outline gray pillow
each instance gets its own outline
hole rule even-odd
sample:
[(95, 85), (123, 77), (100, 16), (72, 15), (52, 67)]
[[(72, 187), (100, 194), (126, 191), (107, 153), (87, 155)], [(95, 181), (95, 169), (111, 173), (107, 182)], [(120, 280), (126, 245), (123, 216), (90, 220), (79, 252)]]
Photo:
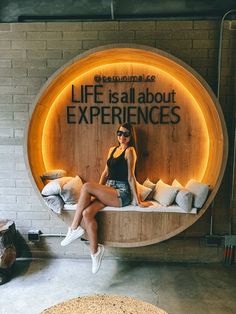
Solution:
[(193, 194), (194, 198), (193, 197), (194, 207), (199, 208), (201, 208), (205, 202), (207, 198), (209, 191), (209, 186), (206, 184), (192, 179), (187, 183), (188, 184), (184, 187), (188, 190)]
[(77, 176), (73, 178), (61, 187), (61, 190), (60, 195), (63, 200), (66, 204), (75, 204), (77, 203), (79, 198), (80, 190), (83, 184), (82, 181), (79, 176)]
[(65, 177), (66, 175), (66, 171), (62, 169), (54, 169), (56, 170), (51, 170), (46, 172), (41, 175), (41, 179), (43, 182), (47, 180), (53, 180), (58, 178)]
[(185, 189), (181, 189), (177, 194), (175, 200), (176, 203), (183, 209), (187, 212), (190, 212), (192, 208), (193, 198), (193, 194), (189, 191)]
[(143, 183), (143, 185), (149, 188), (151, 188), (152, 191), (150, 193), (147, 197), (146, 199), (148, 200), (152, 200), (153, 198), (154, 193), (156, 185), (155, 183), (154, 185), (153, 181), (152, 183), (148, 177)]
[(64, 202), (60, 196), (58, 195), (51, 195), (47, 196), (43, 196), (43, 198), (47, 206), (56, 213), (59, 214), (61, 214), (61, 212), (64, 206)]

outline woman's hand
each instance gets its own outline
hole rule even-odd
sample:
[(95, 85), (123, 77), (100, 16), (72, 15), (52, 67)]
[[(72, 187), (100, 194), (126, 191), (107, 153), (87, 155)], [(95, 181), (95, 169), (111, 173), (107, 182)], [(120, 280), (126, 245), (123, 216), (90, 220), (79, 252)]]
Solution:
[(149, 201), (139, 201), (138, 206), (143, 207), (148, 207), (153, 205), (153, 203)]

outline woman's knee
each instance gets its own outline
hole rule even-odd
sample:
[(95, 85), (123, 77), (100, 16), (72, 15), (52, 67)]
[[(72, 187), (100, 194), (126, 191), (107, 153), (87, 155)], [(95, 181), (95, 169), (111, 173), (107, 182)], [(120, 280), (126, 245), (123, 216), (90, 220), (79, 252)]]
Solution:
[(81, 188), (81, 193), (88, 192), (86, 193), (90, 193), (92, 188), (93, 183), (89, 182), (86, 182), (86, 184), (85, 182)]
[(87, 223), (93, 220), (94, 216), (89, 210), (85, 209), (82, 213), (83, 218), (85, 222), (86, 223)]

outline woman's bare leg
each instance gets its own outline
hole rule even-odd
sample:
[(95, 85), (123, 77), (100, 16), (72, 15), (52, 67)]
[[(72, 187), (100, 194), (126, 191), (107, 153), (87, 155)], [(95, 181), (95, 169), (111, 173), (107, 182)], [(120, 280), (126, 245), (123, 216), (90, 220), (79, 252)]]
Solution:
[(96, 253), (98, 248), (97, 233), (97, 223), (95, 217), (96, 213), (103, 208), (104, 208), (105, 205), (101, 202), (99, 200), (95, 199), (83, 212), (83, 220), (85, 224), (86, 232), (87, 232), (90, 244), (90, 249), (92, 254), (94, 254)]
[(111, 187), (99, 184), (98, 183), (88, 182), (83, 185), (81, 189), (79, 200), (77, 204), (77, 207), (75, 215), (72, 223), (71, 226), (72, 229), (76, 229), (80, 224), (83, 217), (82, 212), (89, 206), (91, 202), (91, 197), (93, 196), (106, 206), (106, 205), (118, 207), (120, 206), (120, 202), (118, 197), (117, 190)]

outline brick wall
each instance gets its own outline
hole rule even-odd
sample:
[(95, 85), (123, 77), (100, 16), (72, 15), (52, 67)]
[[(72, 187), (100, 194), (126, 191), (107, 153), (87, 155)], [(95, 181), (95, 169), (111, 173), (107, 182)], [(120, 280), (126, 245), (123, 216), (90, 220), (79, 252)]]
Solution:
[[(217, 65), (219, 26), (219, 21), (126, 21), (124, 22), (89, 22), (67, 23), (44, 23), (0, 24), (0, 218), (6, 218), (14, 220), (19, 231), (24, 235), (31, 229), (41, 229), (43, 233), (65, 233), (66, 227), (63, 222), (42, 207), (30, 183), (23, 157), (24, 130), (32, 110), (32, 104), (35, 97), (46, 80), (60, 67), (73, 57), (88, 49), (108, 44), (119, 43), (127, 43), (142, 44), (162, 49), (181, 59), (198, 71), (215, 91), (217, 82)], [(230, 149), (229, 161), (222, 185), (214, 203), (214, 231), (219, 234), (227, 234), (229, 219), (229, 206), (232, 174), (233, 152), (234, 114), (233, 102), (236, 94), (235, 87), (235, 44), (236, 30), (229, 30), (235, 22), (226, 21), (223, 38), (222, 67), (221, 103), (229, 131)], [(109, 249), (108, 256), (117, 256), (163, 260), (171, 260), (214, 261), (222, 259), (222, 250), (204, 247), (198, 237), (209, 233), (210, 209), (206, 214), (194, 225), (176, 238), (159, 244), (137, 249)], [(60, 238), (45, 238), (38, 245), (30, 246), (33, 253), (39, 256), (52, 254), (58, 256), (87, 256), (88, 249), (79, 243), (63, 251), (59, 245)], [(236, 210), (234, 210), (234, 230), (236, 230)]]

